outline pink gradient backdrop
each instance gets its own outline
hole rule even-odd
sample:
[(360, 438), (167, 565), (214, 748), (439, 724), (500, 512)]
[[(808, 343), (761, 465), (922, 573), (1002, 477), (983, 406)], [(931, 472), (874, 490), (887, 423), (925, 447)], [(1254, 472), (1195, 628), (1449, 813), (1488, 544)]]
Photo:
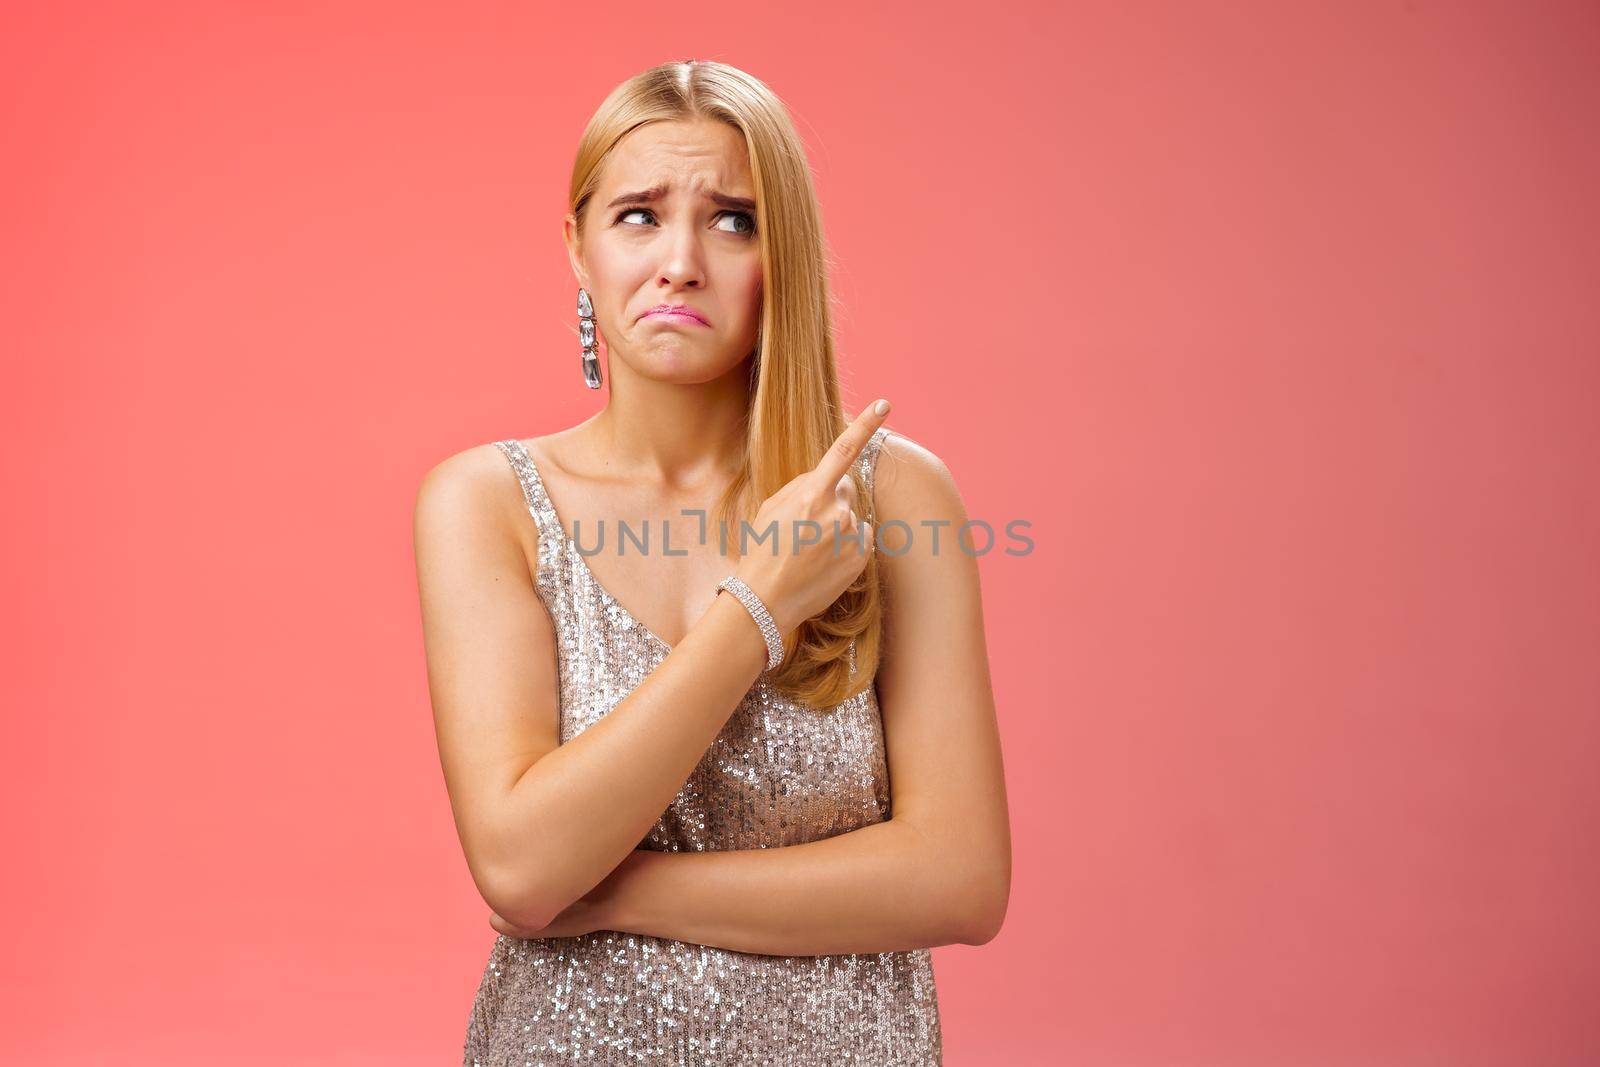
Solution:
[(850, 405), (888, 395), (897, 427), (946, 458), (975, 517), (1032, 520), (1036, 553), (981, 564), (1015, 828), (1015, 888), (1006, 930), (988, 947), (936, 949), (949, 1064), (1576, 1064), (1600, 1061), (1596, 755), (1600, 755), (1597, 223), (1600, 12), (1593, 3), (1173, 3), (762, 6), (11, 4), (0, 27), (5, 167), (3, 309), (7, 715), (0, 1060), (35, 1063), (457, 1063), (470, 999), (493, 934), (459, 855), (434, 748), (411, 566), (410, 509), (421, 474), (459, 448), (569, 426), (594, 410), (572, 336), (574, 289), (557, 231), (571, 153), (584, 120), (616, 81), (668, 58), (722, 58), (764, 77), (792, 106), (810, 146), (834, 254)]

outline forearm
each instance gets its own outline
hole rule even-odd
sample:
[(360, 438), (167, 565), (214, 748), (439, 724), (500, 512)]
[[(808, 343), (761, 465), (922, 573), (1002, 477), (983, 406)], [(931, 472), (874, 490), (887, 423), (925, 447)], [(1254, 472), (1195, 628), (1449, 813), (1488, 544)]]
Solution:
[(612, 710), (574, 738), (538, 759), (508, 790), (499, 818), (500, 894), (517, 922), (538, 926), (589, 891), (635, 849), (678, 792), (766, 663), (765, 643), (746, 609), (732, 596), (720, 596), (662, 664)]
[(776, 955), (821, 955), (902, 951), (970, 941), (983, 900), (959, 858), (946, 855), (909, 824), (890, 820), (826, 839), (788, 847), (732, 851), (660, 853), (640, 849), (626, 858), (601, 892), (605, 928), (753, 953)]

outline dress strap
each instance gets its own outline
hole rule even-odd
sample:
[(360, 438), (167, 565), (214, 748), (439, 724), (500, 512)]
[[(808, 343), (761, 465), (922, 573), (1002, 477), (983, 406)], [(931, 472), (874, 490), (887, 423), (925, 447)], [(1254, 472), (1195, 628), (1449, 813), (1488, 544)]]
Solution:
[(559, 519), (547, 493), (536, 466), (523, 443), (515, 438), (493, 442), (494, 446), (506, 456), (518, 479), (529, 512), (534, 520), (542, 542), (554, 546), (559, 544), (563, 535)]
[[(877, 521), (875, 499), (875, 476), (877, 461), (887, 438), (892, 432), (886, 427), (879, 427), (864, 446), (857, 460), (857, 466), (862, 476), (867, 493), (868, 514), (864, 518), (875, 526), (874, 537), (881, 536), (881, 531), (876, 531)], [(854, 678), (858, 673), (856, 641), (853, 637), (847, 651), (850, 676)]]
[(869, 510), (868, 521), (876, 522), (874, 489), (876, 465), (886, 439), (893, 432), (886, 427), (879, 427), (864, 446), (857, 462), (862, 474), (868, 493)]

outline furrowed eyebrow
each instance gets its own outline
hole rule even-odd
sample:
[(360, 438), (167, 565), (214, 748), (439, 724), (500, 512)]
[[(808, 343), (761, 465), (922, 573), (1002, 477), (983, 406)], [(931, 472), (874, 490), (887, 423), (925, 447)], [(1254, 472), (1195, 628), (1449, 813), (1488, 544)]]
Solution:
[[(608, 209), (630, 204), (648, 204), (661, 199), (667, 192), (669, 187), (664, 185), (656, 185), (640, 191), (624, 193), (616, 197), (607, 205)], [(716, 191), (711, 191), (705, 194), (706, 198), (724, 208), (754, 212), (757, 205), (753, 199), (732, 196)]]

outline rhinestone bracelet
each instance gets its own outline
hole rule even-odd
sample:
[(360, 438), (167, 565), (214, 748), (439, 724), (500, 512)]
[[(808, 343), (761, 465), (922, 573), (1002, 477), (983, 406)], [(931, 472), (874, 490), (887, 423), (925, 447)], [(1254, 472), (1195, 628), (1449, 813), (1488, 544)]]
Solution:
[(757, 624), (767, 645), (768, 655), (766, 670), (773, 670), (783, 660), (784, 652), (781, 634), (765, 605), (749, 586), (736, 576), (729, 576), (718, 584), (718, 594), (725, 589), (731, 592), (747, 609)]

